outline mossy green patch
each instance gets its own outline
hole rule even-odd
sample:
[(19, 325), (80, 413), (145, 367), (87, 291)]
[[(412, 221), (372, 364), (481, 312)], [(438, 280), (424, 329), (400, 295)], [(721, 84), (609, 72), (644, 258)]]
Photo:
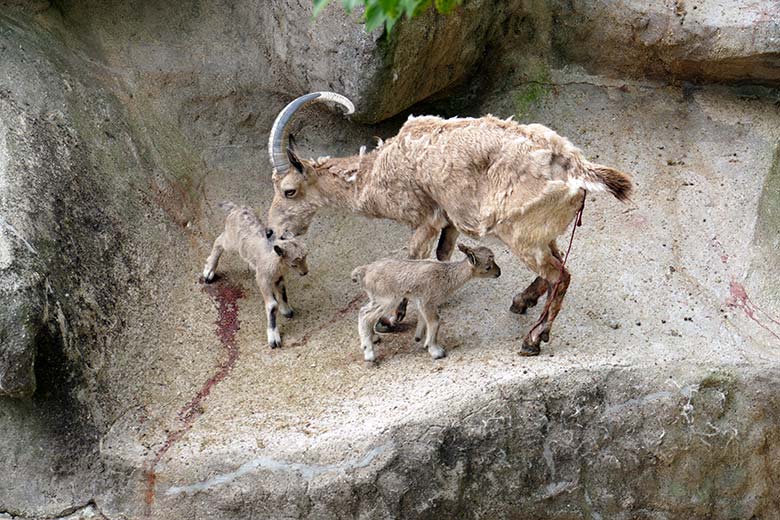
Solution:
[(729, 371), (724, 369), (719, 369), (708, 374), (701, 382), (699, 386), (700, 391), (711, 387), (722, 391), (728, 390), (732, 390), (735, 386), (737, 382), (737, 377)]
[(552, 87), (549, 68), (546, 63), (540, 62), (532, 62), (527, 65), (526, 81), (522, 87), (515, 92), (514, 96), (516, 116), (520, 119), (526, 118), (538, 102), (548, 96), (552, 91)]
[(758, 210), (759, 218), (756, 231), (756, 242), (761, 243), (766, 243), (771, 247), (777, 249), (780, 245), (780, 202), (780, 168), (780, 144), (775, 146), (772, 165), (766, 179), (759, 202), (759, 208)]

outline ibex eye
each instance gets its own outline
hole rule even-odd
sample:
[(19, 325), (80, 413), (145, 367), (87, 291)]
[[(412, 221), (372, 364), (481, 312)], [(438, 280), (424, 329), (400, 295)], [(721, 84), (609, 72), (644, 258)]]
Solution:
[(292, 189), (287, 189), (289, 190), (284, 190), (284, 196), (287, 198), (292, 198), (296, 195), (297, 191), (298, 190)]

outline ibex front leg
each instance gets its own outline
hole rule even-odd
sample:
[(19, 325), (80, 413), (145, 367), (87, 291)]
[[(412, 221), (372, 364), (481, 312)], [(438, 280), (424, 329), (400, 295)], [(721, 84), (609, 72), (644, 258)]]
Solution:
[(440, 237), (437, 245), (436, 254), (436, 258), (440, 261), (448, 261), (450, 260), (456, 244), (459, 233), (458, 229), (451, 223), (448, 223), (441, 231)]
[(445, 357), (445, 351), (438, 343), (438, 334), (440, 319), (438, 309), (436, 305), (421, 302), (418, 306), (421, 315), (420, 319), (425, 321), (425, 346), (433, 359), (439, 359)]
[(274, 293), (276, 298), (279, 302), (282, 315), (286, 318), (292, 318), (294, 315), (294, 309), (289, 305), (288, 301), (286, 288), (284, 278), (280, 276), (274, 285)]
[(273, 288), (265, 285), (266, 281), (262, 279), (258, 275), (257, 280), (264, 301), (267, 319), (267, 339), (269, 346), (273, 349), (281, 347), (282, 345), (281, 337), (278, 328), (277, 320), (278, 308), (278, 303), (275, 297)]
[(206, 261), (203, 272), (203, 278), (205, 283), (210, 283), (214, 279), (217, 266), (220, 258), (224, 250), (224, 237), (222, 233), (215, 241), (210, 254)]

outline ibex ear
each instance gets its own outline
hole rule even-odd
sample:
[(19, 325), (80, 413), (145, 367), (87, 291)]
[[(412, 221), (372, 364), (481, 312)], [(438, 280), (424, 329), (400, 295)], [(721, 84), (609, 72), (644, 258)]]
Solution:
[(294, 135), (290, 134), (288, 137), (287, 155), (290, 163), (299, 173), (304, 174), (304, 168), (302, 163), (298, 157), (297, 154)]
[(280, 257), (284, 258), (285, 254), (285, 252), (282, 248), (277, 245), (273, 245), (275, 246), (273, 247), (276, 254)]
[(462, 252), (467, 256), (468, 260), (472, 265), (476, 265), (477, 261), (475, 256), (472, 250), (467, 246), (461, 243), (458, 244), (458, 249)]

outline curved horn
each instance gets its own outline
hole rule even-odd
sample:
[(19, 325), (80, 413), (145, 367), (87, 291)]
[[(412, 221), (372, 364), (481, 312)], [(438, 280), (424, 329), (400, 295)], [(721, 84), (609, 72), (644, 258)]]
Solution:
[(311, 103), (331, 101), (343, 106), (346, 110), (345, 115), (354, 114), (355, 108), (352, 102), (344, 96), (331, 92), (315, 92), (298, 97), (287, 105), (277, 116), (272, 127), (269, 139), (269, 155), (272, 167), (275, 173), (285, 173), (290, 167), (286, 151), (288, 138), (287, 125), (292, 117), (298, 110)]

